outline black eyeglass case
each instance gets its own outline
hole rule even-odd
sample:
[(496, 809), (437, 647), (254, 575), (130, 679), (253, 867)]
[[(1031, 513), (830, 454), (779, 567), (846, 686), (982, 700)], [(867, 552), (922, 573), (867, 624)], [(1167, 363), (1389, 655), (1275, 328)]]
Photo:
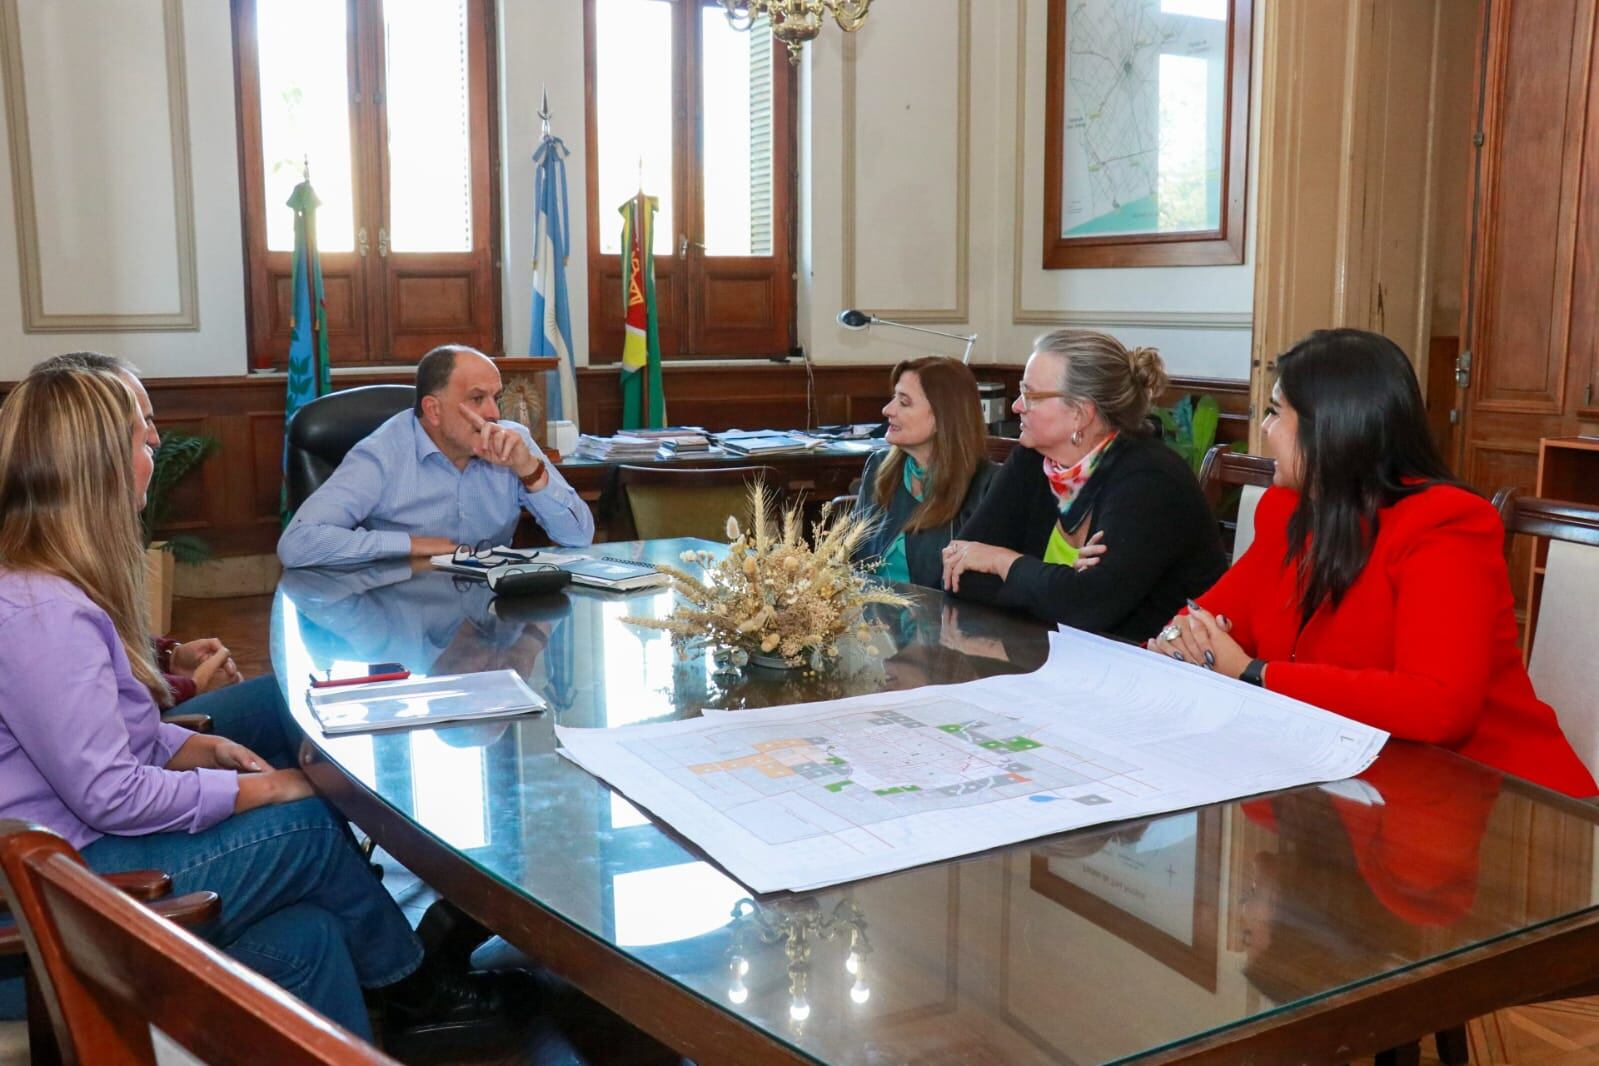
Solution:
[(572, 575), (566, 571), (551, 567), (535, 567), (522, 564), (509, 564), (490, 570), (486, 576), (490, 587), (496, 596), (524, 596), (545, 595), (559, 591), (571, 583)]

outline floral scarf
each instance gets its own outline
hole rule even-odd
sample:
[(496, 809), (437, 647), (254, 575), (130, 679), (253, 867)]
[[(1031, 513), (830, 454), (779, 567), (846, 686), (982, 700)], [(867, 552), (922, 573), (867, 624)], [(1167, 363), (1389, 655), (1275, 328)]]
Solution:
[(1118, 439), (1118, 433), (1113, 433), (1070, 468), (1057, 463), (1046, 456), (1042, 457), (1044, 473), (1058, 502), (1059, 512), (1064, 515), (1075, 500), (1083, 487), (1089, 480), (1114, 442)]

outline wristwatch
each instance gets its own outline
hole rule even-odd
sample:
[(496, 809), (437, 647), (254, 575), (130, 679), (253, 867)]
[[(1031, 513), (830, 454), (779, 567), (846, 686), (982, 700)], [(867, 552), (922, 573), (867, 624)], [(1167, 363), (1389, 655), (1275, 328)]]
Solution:
[(528, 475), (519, 479), (523, 487), (529, 491), (532, 491), (532, 487), (544, 475), (545, 469), (545, 462), (539, 459), (538, 464), (532, 472)]
[(1259, 659), (1252, 659), (1239, 676), (1240, 680), (1258, 687), (1264, 687), (1264, 674), (1267, 664), (1265, 660)]

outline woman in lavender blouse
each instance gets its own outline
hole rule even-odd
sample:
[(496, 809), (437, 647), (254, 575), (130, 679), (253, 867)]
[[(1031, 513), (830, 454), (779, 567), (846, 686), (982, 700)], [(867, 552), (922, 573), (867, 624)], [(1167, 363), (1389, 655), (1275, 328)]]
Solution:
[[(417, 970), (424, 953), (414, 933), (353, 846), (347, 828), (313, 792), (300, 770), (275, 768), (243, 745), (160, 722), (158, 708), (167, 686), (154, 661), (142, 614), (144, 561), (137, 519), (153, 469), (144, 420), (130, 388), (112, 373), (69, 369), (37, 373), (18, 385), (0, 407), (0, 816), (38, 823), (64, 836), (96, 871), (159, 867), (173, 874), (174, 892), (214, 889), (222, 899), (222, 917), (205, 932), (212, 941), (353, 1032), (371, 1036), (361, 988), (392, 986)], [(396, 987), (415, 991), (417, 975)]]

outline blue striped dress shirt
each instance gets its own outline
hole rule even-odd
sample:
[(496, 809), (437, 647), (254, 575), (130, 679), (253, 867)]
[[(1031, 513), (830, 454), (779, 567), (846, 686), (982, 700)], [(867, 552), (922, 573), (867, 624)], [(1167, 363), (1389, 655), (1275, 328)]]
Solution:
[[(285, 567), (349, 564), (410, 555), (410, 536), (438, 536), (471, 546), (483, 541), (498, 545), (510, 542), (521, 509), (525, 507), (558, 545), (575, 546), (592, 543), (594, 528), (592, 511), (552, 464), (547, 466), (549, 480), (544, 489), (530, 494), (511, 470), (474, 458), (461, 471), (442, 453), (410, 410), (395, 415), (353, 448), (331, 477), (304, 502), (278, 542), (278, 556)], [(498, 423), (520, 434), (535, 457), (544, 458), (527, 429), (518, 423), (502, 420)]]

